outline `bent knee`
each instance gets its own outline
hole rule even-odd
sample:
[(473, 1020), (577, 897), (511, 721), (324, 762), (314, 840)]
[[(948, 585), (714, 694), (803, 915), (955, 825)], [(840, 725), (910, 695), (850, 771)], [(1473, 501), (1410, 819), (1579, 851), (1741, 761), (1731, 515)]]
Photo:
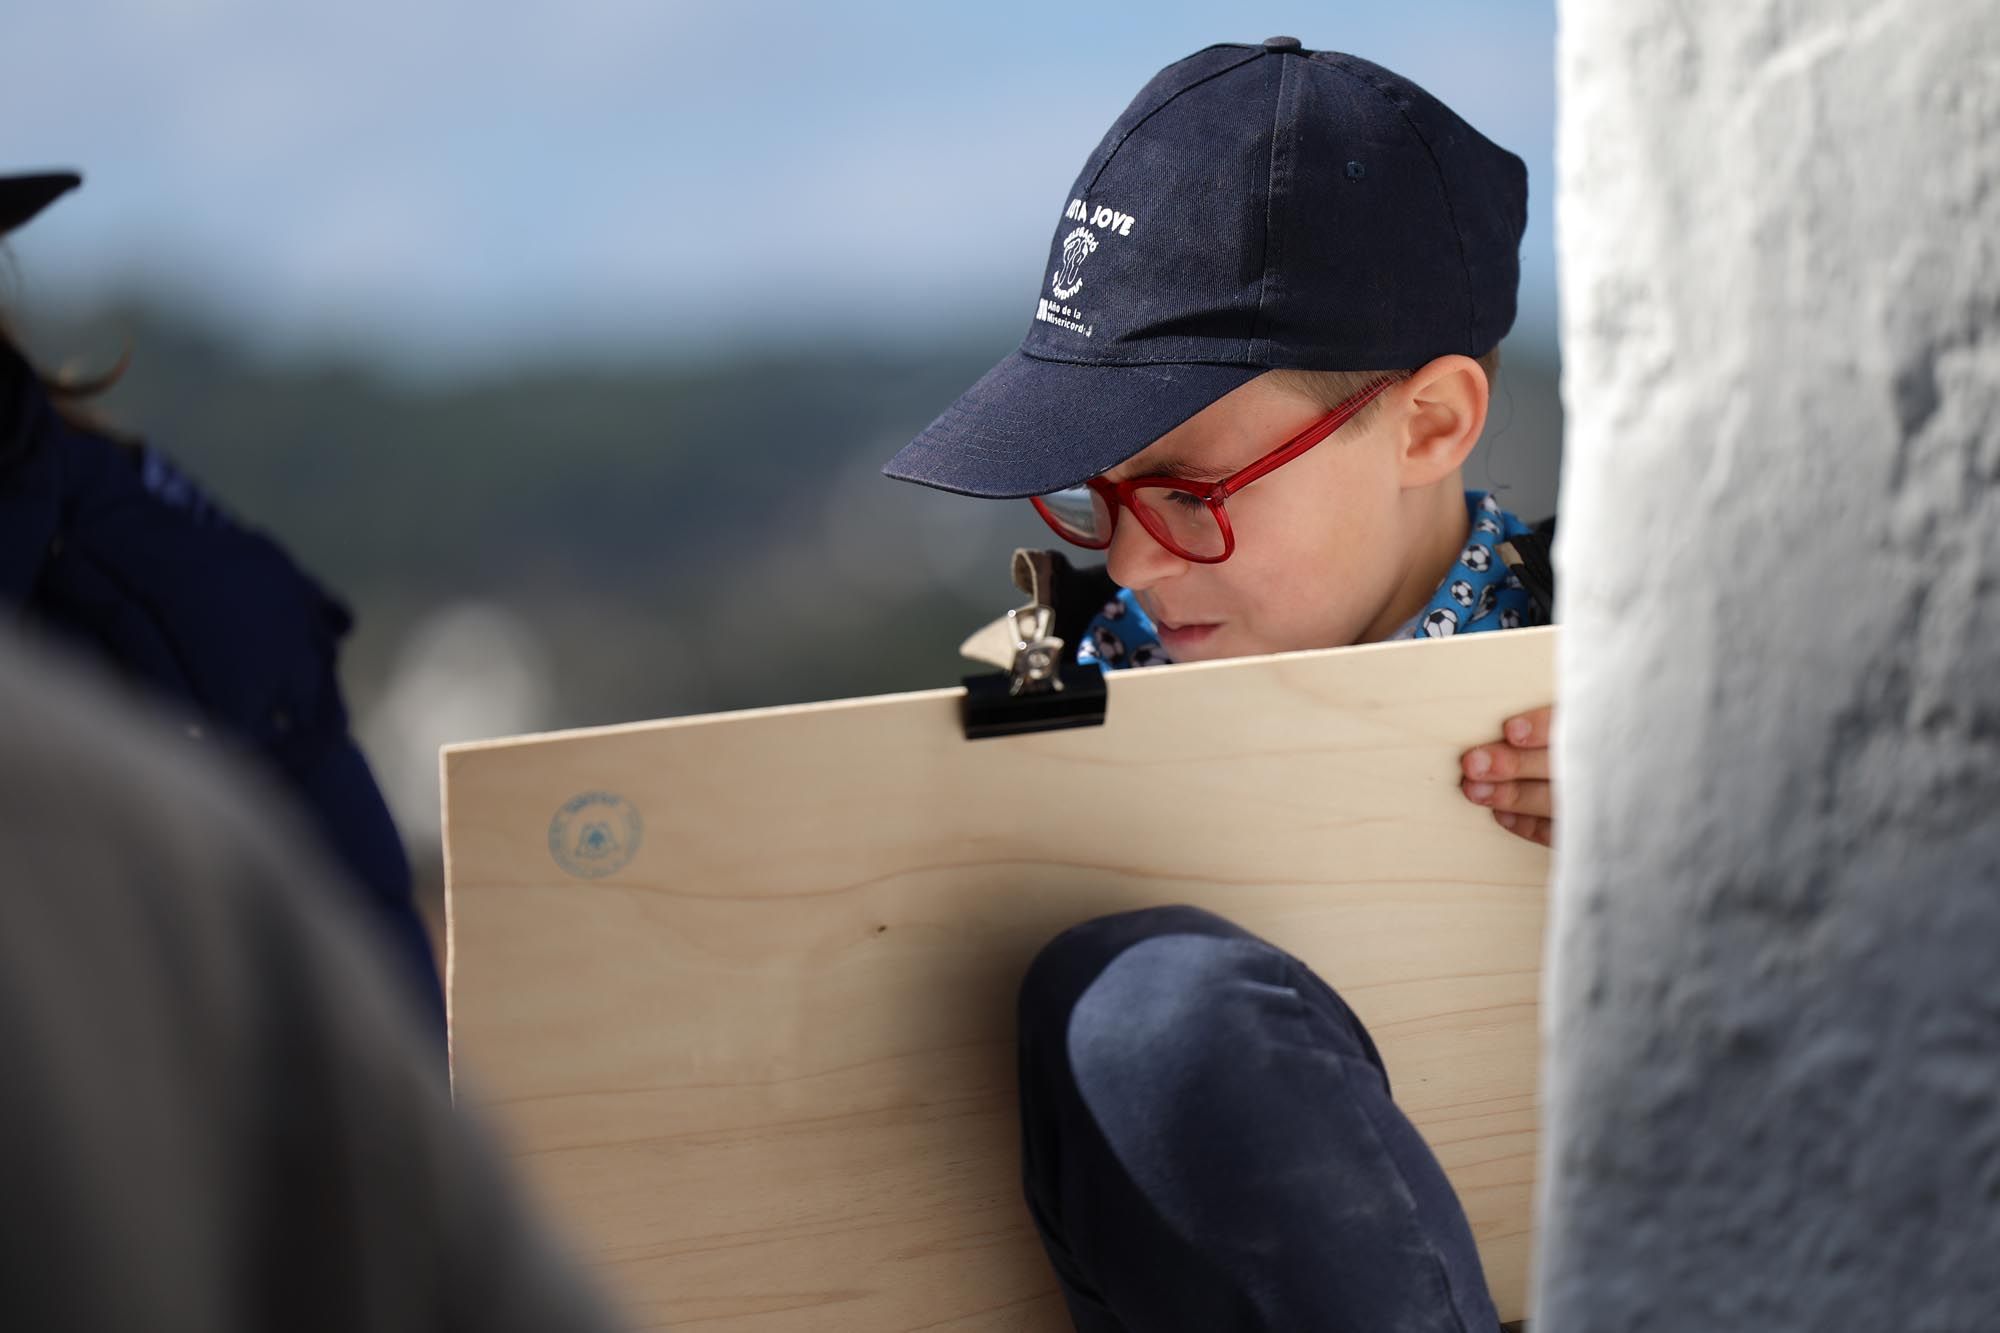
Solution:
[(1043, 947), (1025, 974), (1019, 996), (1020, 1036), (1025, 1047), (1049, 1054), (1101, 1048), (1100, 1034), (1143, 1045), (1153, 1038), (1181, 1042), (1185, 1025), (1222, 1011), (1204, 1000), (1247, 978), (1269, 981), (1276, 973), (1272, 960), (1283, 958), (1276, 949), (1223, 918), (1199, 908), (1179, 905), (1143, 909), (1096, 918), (1066, 930)]
[(1147, 940), (1176, 935), (1204, 935), (1223, 938), (1249, 938), (1242, 929), (1206, 910), (1184, 905), (1147, 908), (1098, 917), (1066, 929), (1043, 946), (1028, 967), (1020, 987), (1019, 1002), (1024, 1028), (1032, 1017), (1053, 1013), (1067, 1014), (1091, 983), (1118, 957)]
[(1173, 933), (1138, 941), (1110, 961), (1073, 1005), (1066, 1037), (1066, 1054), (1080, 1085), (1093, 1081), (1093, 1075), (1112, 1082), (1163, 1080), (1199, 1084), (1214, 1070), (1230, 1068), (1297, 1019), (1303, 1003), (1293, 987), (1290, 960), (1278, 949), (1252, 936)]

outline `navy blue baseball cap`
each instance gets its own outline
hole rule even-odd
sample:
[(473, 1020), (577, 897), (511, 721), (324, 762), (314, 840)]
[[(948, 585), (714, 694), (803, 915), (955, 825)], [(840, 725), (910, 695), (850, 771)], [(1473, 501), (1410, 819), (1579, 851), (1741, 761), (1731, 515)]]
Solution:
[(1413, 82), (1351, 54), (1305, 50), (1294, 37), (1254, 45), (1215, 45), (1166, 68), (1141, 91), (1090, 156), (1063, 206), (1025, 340), (884, 467), (886, 475), (976, 497), (1015, 498), (1059, 491), (1116, 466), (1232, 390), (1270, 369), (1377, 370), (1413, 368), (1444, 354), (1484, 355), (1513, 325), (1527, 193), (1526, 167)]
[(29, 221), (51, 202), (81, 183), (81, 177), (72, 171), (0, 176), (0, 235), (4, 235)]

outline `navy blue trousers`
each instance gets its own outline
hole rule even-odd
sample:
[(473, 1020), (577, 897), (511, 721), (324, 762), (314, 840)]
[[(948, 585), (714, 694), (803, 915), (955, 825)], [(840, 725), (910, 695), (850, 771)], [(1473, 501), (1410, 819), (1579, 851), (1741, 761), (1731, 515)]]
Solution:
[(1092, 920), (1055, 938), (1032, 963), (1020, 996), (1020, 1079), (1026, 1197), (1081, 1333), (1494, 1333), (1498, 1325), (1466, 1217), (1435, 1158), (1393, 1101), (1381, 1060), (1367, 1032), (1336, 993), (1296, 959), (1215, 915), (1189, 907), (1166, 907)]

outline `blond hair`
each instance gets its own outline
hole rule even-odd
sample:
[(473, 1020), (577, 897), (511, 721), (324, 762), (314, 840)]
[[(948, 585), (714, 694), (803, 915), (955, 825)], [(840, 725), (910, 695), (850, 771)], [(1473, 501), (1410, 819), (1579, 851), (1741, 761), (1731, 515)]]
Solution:
[[(1387, 377), (1400, 380), (1412, 374), (1413, 370), (1331, 371), (1280, 369), (1269, 372), (1270, 379), (1278, 386), (1306, 397), (1330, 412), (1380, 379)], [(1500, 364), (1500, 348), (1496, 346), (1474, 360), (1484, 372), (1490, 385), (1497, 380)], [(1357, 424), (1364, 424), (1379, 404), (1370, 401), (1353, 420)]]

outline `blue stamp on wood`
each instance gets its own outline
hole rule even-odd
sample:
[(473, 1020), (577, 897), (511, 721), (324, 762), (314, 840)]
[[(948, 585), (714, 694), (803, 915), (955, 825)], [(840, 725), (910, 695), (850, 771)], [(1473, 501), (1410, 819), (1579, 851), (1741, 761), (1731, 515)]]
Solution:
[(629, 864), (639, 847), (643, 830), (639, 813), (627, 800), (611, 792), (593, 791), (575, 796), (557, 811), (551, 823), (548, 837), (550, 852), (558, 867), (574, 877), (592, 879), (611, 875)]

